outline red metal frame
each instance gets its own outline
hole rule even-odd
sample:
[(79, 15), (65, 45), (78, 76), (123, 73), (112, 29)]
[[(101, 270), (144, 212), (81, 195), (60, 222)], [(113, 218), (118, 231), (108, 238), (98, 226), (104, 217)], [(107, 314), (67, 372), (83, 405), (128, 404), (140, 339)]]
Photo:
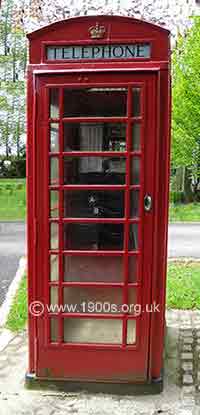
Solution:
[[(31, 45), (30, 65), (28, 71), (28, 246), (28, 278), (29, 304), (35, 300), (46, 303), (49, 298), (49, 287), (59, 287), (59, 304), (62, 304), (62, 292), (64, 287), (104, 287), (105, 289), (119, 287), (123, 290), (123, 303), (128, 304), (128, 288), (135, 287), (137, 294), (137, 304), (160, 304), (161, 313), (142, 313), (138, 316), (123, 314), (93, 314), (47, 313), (47, 309), (39, 319), (29, 315), (29, 371), (42, 378), (68, 379), (131, 382), (144, 382), (161, 376), (164, 328), (166, 257), (169, 169), (169, 113), (170, 109), (168, 64), (169, 54), (168, 32), (154, 26), (131, 19), (114, 17), (109, 39), (94, 42), (101, 44), (106, 43), (125, 43), (130, 42), (130, 30), (138, 33), (131, 42), (141, 41), (152, 42), (152, 55), (150, 60), (122, 62), (94, 62), (86, 61), (78, 63), (57, 61), (40, 65), (40, 60), (44, 63), (44, 44), (90, 44), (91, 40), (81, 38), (78, 29), (79, 23), (84, 30), (93, 24), (97, 17), (72, 19), (55, 24), (57, 32), (50, 32), (48, 27), (30, 35)], [(63, 140), (63, 123), (86, 121), (85, 117), (63, 118), (63, 87), (77, 88), (107, 86), (128, 87), (128, 112), (126, 117), (88, 117), (86, 122), (127, 122), (127, 147), (125, 152), (65, 152)], [(107, 190), (124, 189), (125, 213), (124, 218), (114, 219), (80, 218), (63, 218), (63, 190), (96, 189), (105, 190), (105, 185), (64, 185), (63, 170), (63, 157), (92, 156), (114, 157), (119, 155), (126, 158), (126, 181), (124, 185), (106, 185)], [(63, 223), (94, 223), (98, 222), (115, 223), (124, 223), (124, 246), (122, 251), (86, 251), (64, 250)], [(76, 282), (64, 282), (63, 255), (82, 256), (122, 256), (124, 263), (124, 281), (120, 283)], [(123, 320), (122, 344), (89, 344), (63, 343), (63, 321), (64, 317), (81, 318), (106, 318)], [(58, 87), (60, 91), (60, 119), (52, 119), (48, 117), (49, 88)], [(48, 125), (52, 122), (59, 122), (59, 153), (49, 153)], [(141, 158), (141, 185), (130, 185), (130, 161), (133, 156)], [(129, 218), (130, 194), (131, 189), (140, 189), (140, 210), (138, 218)], [(142, 108), (140, 117), (132, 117), (132, 86), (142, 88)], [(131, 151), (131, 126), (135, 121), (140, 121), (142, 139), (140, 151)], [(49, 190), (59, 190), (59, 218), (49, 218)], [(128, 260), (131, 255), (139, 258), (139, 276), (135, 283), (128, 283)], [(51, 254), (59, 254), (59, 281), (49, 282), (49, 259)], [(140, 247), (134, 251), (128, 249), (130, 223), (138, 223)], [(59, 250), (49, 249), (49, 223), (59, 223)], [(59, 160), (59, 184), (49, 184), (49, 159), (56, 156)], [(59, 335), (58, 342), (50, 343), (49, 320), (50, 316), (59, 318)], [(136, 323), (136, 344), (126, 345), (127, 327), (127, 318), (134, 319)], [(143, 211), (143, 199), (146, 192), (153, 195), (153, 210), (149, 213)], [(63, 29), (67, 24), (74, 28), (70, 40), (62, 41)], [(129, 35), (117, 39), (115, 34), (122, 22)], [(98, 20), (110, 24), (110, 17), (102, 16)], [(80, 79), (80, 72), (85, 76)], [(43, 51), (39, 56), (38, 50)]]

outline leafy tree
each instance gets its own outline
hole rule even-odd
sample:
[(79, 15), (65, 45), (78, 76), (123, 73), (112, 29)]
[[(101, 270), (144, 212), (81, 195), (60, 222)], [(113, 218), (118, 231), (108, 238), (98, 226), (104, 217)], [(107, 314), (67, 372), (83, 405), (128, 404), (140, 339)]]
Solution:
[[(173, 65), (173, 76), (172, 80), (173, 90), (173, 105), (172, 128), (172, 166), (175, 168), (182, 166), (186, 166), (186, 193), (190, 191), (192, 182), (193, 190), (196, 198), (198, 192), (198, 188), (200, 181), (200, 46), (200, 17), (195, 17), (193, 25), (184, 38), (179, 37), (176, 49), (174, 50), (172, 63)], [(188, 195), (189, 200), (192, 195)]]
[(13, 0), (4, 0), (0, 14), (0, 97), (0, 152), (5, 154), (8, 158), (14, 151), (19, 156), (24, 143), (25, 123), (25, 91), (24, 78), (26, 66), (26, 39), (23, 30), (16, 25), (13, 19), (13, 15), (14, 5)]

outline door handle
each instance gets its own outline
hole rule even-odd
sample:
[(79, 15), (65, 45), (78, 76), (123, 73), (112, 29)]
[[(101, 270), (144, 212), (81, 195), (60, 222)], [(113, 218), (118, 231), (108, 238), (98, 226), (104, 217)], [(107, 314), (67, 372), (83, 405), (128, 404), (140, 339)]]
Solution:
[(144, 198), (144, 208), (146, 212), (150, 212), (152, 207), (152, 199), (151, 195), (147, 194), (146, 194)]

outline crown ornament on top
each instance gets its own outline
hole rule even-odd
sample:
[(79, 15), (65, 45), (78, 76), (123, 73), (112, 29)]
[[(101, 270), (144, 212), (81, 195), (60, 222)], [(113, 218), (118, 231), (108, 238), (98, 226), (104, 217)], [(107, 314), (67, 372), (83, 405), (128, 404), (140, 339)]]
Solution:
[(89, 28), (89, 33), (91, 38), (94, 39), (99, 39), (104, 37), (106, 30), (104, 26), (100, 26), (100, 25), (97, 21), (96, 25)]

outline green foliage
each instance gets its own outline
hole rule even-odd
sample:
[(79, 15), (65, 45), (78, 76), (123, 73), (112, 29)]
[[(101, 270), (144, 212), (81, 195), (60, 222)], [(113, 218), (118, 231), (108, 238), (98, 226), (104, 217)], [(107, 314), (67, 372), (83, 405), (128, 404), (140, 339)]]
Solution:
[(172, 203), (170, 206), (169, 214), (170, 222), (200, 222), (200, 203), (194, 203), (180, 204), (182, 203), (176, 204)]
[(6, 324), (6, 328), (7, 328), (12, 331), (19, 331), (24, 329), (27, 319), (28, 312), (27, 305), (27, 279), (26, 274), (22, 279), (18, 290), (14, 299), (14, 301), (10, 310)]
[(26, 176), (26, 163), (25, 154), (21, 153), (17, 156), (10, 156), (8, 157), (4, 156), (0, 156), (0, 178), (10, 178), (14, 177), (23, 178)]
[(17, 220), (25, 220), (26, 212), (26, 194), (25, 179), (1, 179), (0, 182), (0, 220), (10, 220), (8, 221)]
[(184, 192), (180, 191), (171, 191), (170, 194), (170, 203), (184, 203)]
[(167, 304), (168, 308), (185, 309), (200, 309), (200, 264), (196, 263), (171, 263), (168, 268), (167, 294)]
[(172, 129), (172, 163), (173, 167), (186, 166), (190, 167), (194, 174), (199, 176), (198, 167), (200, 163), (200, 46), (200, 17), (196, 17), (192, 27), (185, 38), (179, 38), (177, 47), (173, 53), (172, 65), (173, 71), (172, 83), (173, 87), (173, 106)]
[(24, 32), (16, 26), (13, 21), (13, 16), (14, 4), (13, 0), (7, 0), (3, 2), (0, 14), (0, 152), (3, 153), (7, 156), (14, 152), (19, 156), (20, 154), (21, 148), (24, 144), (25, 130), (25, 85), (24, 78), (26, 67), (27, 54), (26, 47), (26, 40)]

